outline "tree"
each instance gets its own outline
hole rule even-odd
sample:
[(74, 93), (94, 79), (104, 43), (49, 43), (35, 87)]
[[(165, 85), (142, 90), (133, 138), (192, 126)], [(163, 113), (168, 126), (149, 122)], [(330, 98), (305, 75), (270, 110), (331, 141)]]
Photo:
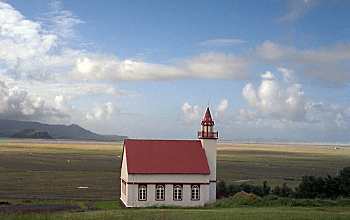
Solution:
[(281, 194), (281, 188), (278, 184), (277, 187), (276, 185), (272, 191), (272, 193), (278, 196), (282, 195)]
[(262, 189), (263, 195), (264, 196), (269, 195), (271, 191), (271, 187), (269, 186), (268, 185), (267, 181), (265, 181), (264, 180)]
[(217, 198), (221, 198), (229, 196), (228, 195), (227, 185), (226, 185), (225, 181), (219, 181), (217, 185)]
[(340, 172), (338, 178), (339, 176), (340, 187), (339, 185), (340, 193), (341, 195), (345, 197), (350, 197), (350, 167), (344, 167)]
[(329, 175), (324, 179), (325, 183), (325, 196), (328, 198), (335, 199), (339, 196), (341, 195), (340, 184), (340, 178), (338, 176), (334, 177), (333, 177)]

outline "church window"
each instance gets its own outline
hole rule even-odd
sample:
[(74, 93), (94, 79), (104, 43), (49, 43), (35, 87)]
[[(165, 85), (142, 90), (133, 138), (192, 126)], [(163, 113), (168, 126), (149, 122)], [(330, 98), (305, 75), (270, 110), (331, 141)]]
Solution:
[(182, 186), (180, 185), (176, 185), (174, 186), (173, 195), (173, 199), (177, 201), (183, 200), (182, 199)]
[(146, 201), (147, 199), (147, 186), (145, 185), (139, 185), (138, 191), (139, 193), (138, 192), (138, 197), (140, 201)]
[(191, 200), (200, 200), (200, 189), (199, 185), (192, 185), (191, 188)]
[(156, 200), (165, 200), (165, 186), (163, 185), (156, 185), (156, 197), (155, 195)]

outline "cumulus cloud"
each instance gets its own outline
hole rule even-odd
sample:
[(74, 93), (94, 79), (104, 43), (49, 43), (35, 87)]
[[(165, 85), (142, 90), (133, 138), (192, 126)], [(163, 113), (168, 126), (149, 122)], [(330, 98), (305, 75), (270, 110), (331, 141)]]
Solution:
[(222, 99), (218, 106), (217, 106), (215, 114), (218, 117), (223, 117), (225, 112), (226, 112), (229, 106), (229, 103), (227, 99)]
[(200, 109), (198, 105), (192, 105), (187, 102), (186, 102), (182, 105), (181, 109), (184, 116), (185, 122), (191, 122), (197, 120), (199, 120), (200, 116)]
[(50, 34), (45, 33), (39, 23), (35, 22), (25, 19), (23, 15), (8, 4), (4, 2), (0, 2), (0, 60), (6, 64), (10, 67), (15, 67), (20, 61), (44, 55), (45, 54), (56, 45), (57, 36)]
[(22, 120), (39, 120), (44, 121), (49, 120), (53, 121), (58, 120), (68, 119), (70, 117), (58, 108), (50, 104), (40, 97), (38, 96), (33, 97), (25, 91), (19, 89), (18, 87), (10, 88), (2, 81), (0, 81), (0, 117), (2, 118)]
[(271, 72), (267, 72), (261, 75), (262, 81), (258, 88), (255, 88), (250, 82), (244, 87), (242, 92), (243, 96), (247, 101), (251, 107), (253, 107), (262, 114), (266, 116), (270, 116), (282, 118), (295, 121), (301, 120), (305, 119), (305, 113), (306, 115), (305, 106), (305, 100), (304, 93), (300, 84), (296, 84), (282, 85), (275, 77)]
[[(321, 128), (328, 132), (334, 131), (339, 129), (344, 131), (350, 127), (350, 120), (349, 107), (347, 106), (321, 102), (313, 100), (307, 97), (304, 92), (301, 84), (295, 83), (289, 81), (281, 80), (270, 72), (265, 72), (261, 77), (261, 81), (260, 85), (256, 87), (251, 83), (246, 84), (242, 91), (243, 98), (247, 101), (249, 108), (241, 108), (238, 112), (237, 120), (246, 123), (252, 123), (256, 126), (290, 129), (311, 129), (316, 130)], [(283, 68), (278, 68), (283, 76), (286, 72), (294, 72)]]
[(289, 82), (294, 81), (294, 71), (283, 67), (280, 67), (276, 69), (283, 75), (283, 77), (284, 81)]
[(86, 119), (89, 120), (102, 120), (109, 119), (112, 115), (114, 111), (114, 106), (111, 102), (107, 102), (100, 106), (96, 106), (92, 111), (87, 113), (86, 115)]

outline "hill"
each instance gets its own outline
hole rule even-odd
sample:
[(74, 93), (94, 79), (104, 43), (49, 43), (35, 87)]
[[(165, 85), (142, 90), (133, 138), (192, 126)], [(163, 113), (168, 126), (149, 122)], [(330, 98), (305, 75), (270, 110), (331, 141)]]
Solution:
[(108, 141), (120, 141), (126, 138), (126, 136), (112, 135), (104, 135), (98, 134), (83, 128), (78, 125), (74, 124), (69, 125), (55, 124), (48, 124), (36, 122), (28, 121), (20, 121), (14, 120), (0, 119), (0, 137), (15, 138), (29, 138), (58, 139), (81, 140)]
[(13, 137), (11, 138), (22, 138), (39, 139), (53, 139), (49, 134), (47, 131), (38, 131), (34, 129), (25, 129), (20, 131), (11, 136)]

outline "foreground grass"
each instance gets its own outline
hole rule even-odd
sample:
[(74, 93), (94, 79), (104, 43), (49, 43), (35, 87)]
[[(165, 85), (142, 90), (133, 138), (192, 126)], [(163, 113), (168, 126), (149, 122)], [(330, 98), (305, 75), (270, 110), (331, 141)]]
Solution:
[(95, 219), (104, 220), (133, 219), (133, 220), (144, 219), (167, 219), (171, 220), (184, 219), (190, 219), (194, 220), (198, 219), (202, 220), (211, 219), (232, 219), (247, 220), (256, 219), (263, 220), (267, 219), (272, 220), (276, 219), (292, 220), (296, 219), (301, 220), (316, 220), (320, 219), (341, 220), (350, 219), (350, 209), (347, 207), (331, 207), (309, 208), (294, 207), (294, 208), (279, 207), (267, 208), (255, 208), (257, 207), (247, 208), (237, 208), (195, 209), (121, 209), (105, 211), (96, 211), (77, 213), (42, 214), (12, 215), (0, 216), (3, 220), (75, 220), (91, 220)]

